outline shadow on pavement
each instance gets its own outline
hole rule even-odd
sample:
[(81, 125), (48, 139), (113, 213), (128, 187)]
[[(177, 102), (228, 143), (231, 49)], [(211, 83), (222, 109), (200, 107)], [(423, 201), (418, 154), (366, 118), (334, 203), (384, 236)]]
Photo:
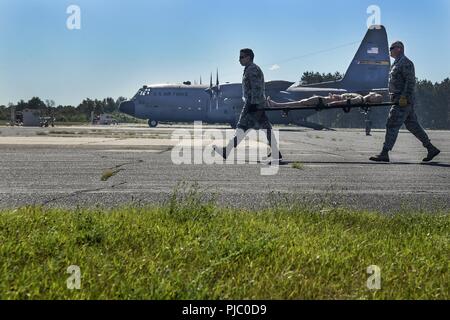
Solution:
[(287, 165), (288, 164), (299, 162), (303, 164), (340, 164), (353, 165), (357, 164), (362, 165), (415, 165), (432, 166), (450, 168), (450, 164), (443, 163), (437, 162), (424, 163), (418, 162), (383, 162), (372, 162), (366, 161), (368, 162), (356, 161), (290, 161), (286, 160), (284, 161)]

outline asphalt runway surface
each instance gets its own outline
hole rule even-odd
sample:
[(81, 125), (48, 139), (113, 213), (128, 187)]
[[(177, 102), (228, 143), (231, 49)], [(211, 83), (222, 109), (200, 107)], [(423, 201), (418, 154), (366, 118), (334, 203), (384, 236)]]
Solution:
[[(261, 208), (276, 205), (291, 205), (295, 203), (321, 208), (337, 206), (391, 212), (402, 210), (450, 210), (450, 131), (428, 131), (432, 142), (443, 151), (432, 163), (424, 164), (420, 160), (426, 156), (426, 151), (411, 133), (402, 130), (391, 154), (391, 163), (381, 164), (371, 162), (367, 159), (381, 150), (385, 130), (373, 130), (372, 136), (366, 136), (363, 129), (339, 129), (335, 131), (321, 131), (292, 127), (280, 127), (281, 150), (288, 163), (280, 166), (275, 175), (262, 175), (262, 169), (268, 167), (266, 162), (249, 161), (239, 164), (173, 164), (175, 142), (171, 140), (174, 130), (192, 130), (192, 126), (167, 125), (156, 128), (149, 128), (142, 125), (121, 125), (117, 126), (90, 126), (43, 128), (17, 128), (0, 127), (0, 208), (9, 209), (29, 205), (41, 205), (47, 207), (115, 207), (127, 205), (161, 204), (168, 200), (177, 187), (179, 195), (196, 189), (206, 199), (212, 199), (222, 206), (249, 208)], [(204, 126), (203, 138), (212, 131), (225, 132), (223, 126)], [(252, 155), (258, 145), (265, 145), (260, 141), (253, 141), (239, 150), (248, 150)], [(206, 150), (209, 139), (193, 143), (201, 150)], [(104, 175), (113, 172), (111, 177)]]

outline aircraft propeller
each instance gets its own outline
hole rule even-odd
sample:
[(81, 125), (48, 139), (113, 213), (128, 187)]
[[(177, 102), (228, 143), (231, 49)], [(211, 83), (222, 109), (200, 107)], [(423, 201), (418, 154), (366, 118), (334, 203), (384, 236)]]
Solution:
[(213, 82), (212, 73), (210, 75), (210, 86), (205, 91), (209, 93), (210, 97), (210, 107), (212, 104), (212, 99), (214, 98), (216, 101), (216, 111), (219, 107), (220, 88), (219, 73), (217, 68), (216, 77), (216, 84), (217, 85), (213, 86)]

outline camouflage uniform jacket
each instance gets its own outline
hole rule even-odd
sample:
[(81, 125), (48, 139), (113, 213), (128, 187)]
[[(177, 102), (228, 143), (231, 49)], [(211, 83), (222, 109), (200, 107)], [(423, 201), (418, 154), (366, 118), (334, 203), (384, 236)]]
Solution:
[(404, 55), (395, 60), (395, 61), (391, 67), (389, 78), (389, 90), (391, 97), (392, 102), (397, 103), (400, 97), (401, 96), (405, 96), (410, 104), (413, 104), (415, 99), (414, 94), (416, 81), (415, 78), (415, 68), (413, 63)]
[(264, 108), (265, 104), (265, 86), (264, 75), (261, 69), (256, 64), (252, 63), (245, 67), (243, 77), (242, 83), (243, 89), (243, 98), (246, 105), (258, 105), (258, 109)]

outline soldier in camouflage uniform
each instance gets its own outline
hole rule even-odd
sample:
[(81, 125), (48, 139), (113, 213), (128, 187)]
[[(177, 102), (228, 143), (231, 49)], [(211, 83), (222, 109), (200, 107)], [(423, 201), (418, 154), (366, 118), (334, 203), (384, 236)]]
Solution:
[(389, 162), (389, 156), (388, 152), (392, 150), (396, 141), (400, 127), (404, 124), (409, 131), (419, 140), (428, 151), (428, 156), (422, 160), (426, 162), (430, 161), (441, 152), (436, 147), (432, 145), (428, 136), (419, 123), (414, 109), (415, 97), (414, 93), (416, 81), (414, 65), (404, 54), (404, 46), (402, 42), (398, 41), (392, 44), (390, 48), (391, 56), (395, 61), (391, 67), (389, 79), (389, 91), (391, 96), (391, 100), (394, 104), (391, 108), (386, 126), (386, 133), (385, 140), (382, 152), (378, 155), (370, 158), (371, 161), (384, 162)]
[[(232, 149), (237, 147), (237, 146), (244, 138), (246, 134), (238, 134), (239, 130), (246, 132), (251, 129), (258, 130), (265, 130), (267, 137), (269, 146), (275, 145), (275, 150), (279, 150), (276, 145), (277, 142), (272, 135), (272, 127), (264, 110), (266, 104), (264, 75), (260, 67), (253, 63), (254, 55), (253, 51), (250, 49), (242, 49), (240, 52), (240, 58), (239, 58), (241, 65), (245, 67), (242, 81), (244, 105), (237, 125), (237, 132), (226, 148), (213, 147), (225, 160), (230, 153)], [(282, 157), (280, 152), (278, 156), (281, 161)]]

